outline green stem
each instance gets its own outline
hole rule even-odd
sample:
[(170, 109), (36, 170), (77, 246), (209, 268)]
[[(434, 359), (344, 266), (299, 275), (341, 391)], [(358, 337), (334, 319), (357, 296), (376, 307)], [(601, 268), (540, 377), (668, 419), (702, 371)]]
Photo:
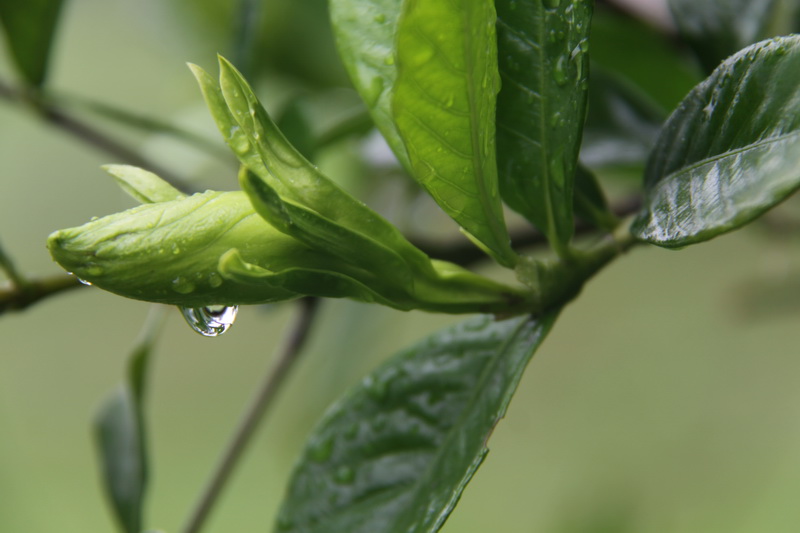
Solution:
[(201, 529), (249, 444), (259, 424), (263, 419), (272, 402), (308, 339), (310, 330), (318, 309), (318, 300), (314, 298), (305, 298), (300, 301), (300, 308), (298, 316), (278, 353), (274, 363), (241, 420), (210, 479), (200, 497), (182, 533), (198, 533)]

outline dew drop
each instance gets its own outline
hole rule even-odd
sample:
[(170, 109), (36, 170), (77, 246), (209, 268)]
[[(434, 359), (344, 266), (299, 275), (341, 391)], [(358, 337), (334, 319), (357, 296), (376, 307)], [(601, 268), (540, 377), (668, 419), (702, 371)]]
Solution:
[(567, 81), (567, 73), (566, 68), (567, 58), (564, 56), (560, 56), (556, 63), (553, 71), (553, 75), (556, 82), (559, 86), (565, 85)]
[(100, 276), (104, 273), (104, 269), (100, 266), (93, 263), (88, 263), (84, 269), (87, 275), (94, 277)]
[(334, 440), (330, 437), (326, 437), (314, 442), (309, 449), (309, 454), (312, 460), (318, 462), (322, 462), (326, 461), (332, 456)]
[(352, 467), (345, 465), (340, 465), (334, 473), (334, 479), (337, 483), (344, 484), (350, 484), (354, 482), (355, 478), (355, 471)]
[(92, 283), (86, 280), (79, 278), (77, 278), (80, 283), (84, 285), (91, 286), (92, 286)]
[(188, 294), (195, 290), (195, 285), (188, 279), (181, 276), (177, 276), (172, 282), (172, 289), (181, 294)]
[(384, 64), (388, 66), (394, 65), (395, 62), (394, 57), (393, 55), (387, 55), (384, 60)]
[(379, 14), (375, 16), (373, 20), (377, 23), (381, 24), (385, 22), (386, 20), (386, 16), (383, 14)]
[(222, 285), (223, 281), (222, 277), (216, 272), (211, 272), (208, 277), (208, 283), (212, 288), (216, 288)]
[(193, 308), (185, 307), (180, 308), (183, 316), (191, 328), (202, 335), (212, 337), (218, 336), (224, 333), (231, 327), (235, 320), (238, 310), (238, 306), (206, 306)]

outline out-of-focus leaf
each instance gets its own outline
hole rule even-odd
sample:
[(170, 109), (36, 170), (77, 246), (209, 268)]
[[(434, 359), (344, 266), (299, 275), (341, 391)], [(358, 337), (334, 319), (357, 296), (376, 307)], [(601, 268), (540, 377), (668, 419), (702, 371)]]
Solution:
[(338, 0), (329, 3), (332, 21), (339, 53), (348, 71), (353, 84), (369, 108), (375, 123), (402, 164), (407, 168), (411, 168), (407, 153), (396, 127), (391, 108), (392, 91), (397, 77), (397, 66), (395, 60), (395, 35), (402, 7), (402, 0)]
[(800, 186), (800, 36), (773, 39), (748, 47), (727, 60), (689, 94), (665, 125), (652, 154), (646, 172), (646, 195), (644, 207), (631, 229), (638, 238), (666, 247), (676, 247), (703, 241), (746, 224), (787, 197)]
[(495, 105), (500, 83), (498, 71), (494, 5), (490, 0), (476, 0), (468, 2), (443, 2), (439, 0), (411, 0), (404, 3), (403, 12), (397, 27), (396, 44), (397, 77), (392, 98), (392, 109), (396, 125), (408, 153), (414, 178), (431, 194), (440, 207), (474, 238), (482, 243), (498, 262), (509, 267), (516, 265), (517, 255), (511, 248), (500, 201), (495, 148)]
[(156, 203), (174, 200), (182, 198), (186, 195), (153, 173), (134, 166), (124, 165), (106, 165), (101, 167), (112, 176), (126, 193), (141, 203)]
[(636, 166), (643, 167), (655, 142), (661, 126), (666, 118), (666, 113), (634, 86), (601, 68), (593, 67), (590, 80), (588, 112), (583, 134), (580, 157), (582, 163), (591, 168)]
[(610, 210), (603, 191), (594, 174), (584, 166), (578, 165), (576, 171), (575, 184), (574, 207), (576, 214), (584, 220), (596, 227), (607, 230), (613, 229), (617, 223), (617, 219)]
[(597, 63), (609, 72), (631, 82), (666, 111), (672, 110), (702, 77), (691, 57), (684, 53), (665, 36), (643, 22), (598, 4), (595, 8), (592, 20), (591, 39), (592, 64)]
[(573, 232), (573, 187), (583, 124), (585, 119), (588, 76), (588, 40), (593, 2), (586, 0), (568, 2), (497, 0), (498, 58), (502, 84), (497, 103), (498, 170), (502, 195), (506, 203), (537, 226), (560, 251), (569, 243)]
[(162, 308), (153, 308), (144, 327), (136, 347), (129, 358), (126, 381), (115, 390), (104, 403), (95, 422), (95, 432), (102, 470), (102, 477), (110, 503), (122, 529), (127, 533), (139, 533), (142, 529), (144, 501), (148, 482), (148, 458), (146, 442), (144, 403), (145, 399), (147, 370), (155, 339), (164, 316)]
[(0, 23), (4, 28), (9, 49), (16, 65), (21, 74), (30, 85), (38, 87), (44, 83), (46, 77), (49, 57), (52, 43), (62, 5), (62, 0), (0, 0)]
[(552, 313), (537, 319), (526, 317), (497, 322), (486, 316), (477, 317), (438, 333), (389, 361), (371, 374), (334, 406), (314, 431), (294, 473), (278, 519), (276, 532), (431, 533), (439, 530), (488, 451), (485, 443), (505, 411), (526, 365), (550, 329), (557, 313)]
[(669, 0), (668, 3), (674, 19), (683, 37), (697, 56), (706, 71), (710, 72), (718, 66), (720, 62), (741, 49), (765, 38), (778, 0)]

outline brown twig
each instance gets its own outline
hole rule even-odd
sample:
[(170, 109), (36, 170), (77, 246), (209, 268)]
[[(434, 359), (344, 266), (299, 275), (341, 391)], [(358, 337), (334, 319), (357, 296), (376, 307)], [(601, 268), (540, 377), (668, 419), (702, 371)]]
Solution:
[(0, 287), (0, 316), (8, 311), (20, 311), (43, 299), (83, 286), (76, 277), (65, 274), (60, 274), (40, 279), (26, 280), (20, 284), (10, 282), (5, 286)]
[(184, 528), (182, 533), (199, 533), (214, 505), (244, 453), (258, 426), (273, 403), (272, 401), (286, 380), (287, 376), (305, 345), (318, 310), (318, 299), (307, 297), (299, 300), (300, 308), (296, 319), (283, 344), (280, 348), (273, 364), (235, 431), (217, 466), (199, 499)]

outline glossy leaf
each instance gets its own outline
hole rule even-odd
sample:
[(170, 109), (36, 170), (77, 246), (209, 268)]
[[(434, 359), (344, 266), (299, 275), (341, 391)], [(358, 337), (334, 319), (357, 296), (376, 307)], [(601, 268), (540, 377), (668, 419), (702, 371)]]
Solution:
[(586, 108), (586, 93), (588, 81), (588, 38), (593, 2), (586, 0), (565, 2), (501, 0), (497, 2), (498, 54), (502, 85), (497, 104), (498, 169), (503, 197), (508, 205), (525, 216), (545, 234), (559, 251), (569, 243), (573, 230), (573, 184)]
[(591, 168), (630, 166), (643, 167), (654, 145), (662, 124), (666, 119), (666, 113), (629, 82), (601, 68), (593, 67), (589, 89), (589, 99), (587, 119), (584, 129), (580, 157), (582, 163)]
[(140, 340), (129, 358), (126, 382), (116, 389), (104, 403), (95, 424), (95, 430), (104, 483), (111, 505), (122, 528), (127, 533), (139, 533), (142, 529), (144, 500), (148, 483), (148, 458), (146, 440), (144, 403), (146, 390), (146, 377), (156, 335), (163, 320), (163, 309), (154, 308), (145, 325)]
[(646, 170), (646, 196), (643, 210), (632, 229), (638, 238), (663, 246), (674, 247), (703, 241), (746, 224), (788, 196), (800, 186), (800, 37), (794, 36), (765, 41), (747, 48), (724, 62), (711, 76), (692, 91), (668, 120), (656, 145)]
[(437, 333), (415, 347), (400, 354), (368, 376), (329, 411), (313, 433), (293, 475), (278, 520), (276, 532), (431, 533), (439, 530), (488, 452), (486, 442), (507, 407), (527, 363), (548, 332), (555, 318), (555, 312), (538, 320), (528, 317), (496, 322), (486, 316), (477, 317)]
[(392, 91), (397, 77), (397, 67), (395, 59), (395, 35), (402, 7), (402, 0), (338, 0), (329, 2), (330, 14), (335, 34), (338, 51), (347, 69), (353, 84), (367, 105), (377, 126), (400, 161), (407, 168), (411, 168), (407, 153), (396, 127), (391, 108)]
[(669, 6), (675, 21), (683, 37), (693, 50), (706, 71), (710, 72), (718, 66), (721, 61), (743, 48), (767, 37), (767, 30), (779, 0), (669, 0)]
[(196, 66), (192, 66), (212, 114), (225, 140), (244, 165), (280, 196), (293, 201), (340, 225), (388, 247), (418, 268), (424, 268), (429, 259), (408, 241), (393, 225), (333, 183), (291, 146), (263, 108), (250, 87), (232, 65), (220, 57), (220, 89), (209, 75)]
[(404, 3), (403, 12), (397, 27), (396, 48), (397, 75), (392, 102), (394, 120), (407, 150), (414, 178), (431, 194), (440, 207), (466, 231), (483, 244), (501, 264), (511, 267), (517, 262), (517, 256), (511, 248), (499, 197), (495, 145), (495, 102), (499, 87), (494, 8), (490, 0), (476, 0), (468, 2), (445, 2), (438, 0), (409, 0)]
[(30, 85), (38, 87), (42, 85), (46, 77), (49, 57), (52, 43), (62, 4), (62, 0), (0, 0), (0, 24), (4, 28), (9, 50), (19, 71)]

